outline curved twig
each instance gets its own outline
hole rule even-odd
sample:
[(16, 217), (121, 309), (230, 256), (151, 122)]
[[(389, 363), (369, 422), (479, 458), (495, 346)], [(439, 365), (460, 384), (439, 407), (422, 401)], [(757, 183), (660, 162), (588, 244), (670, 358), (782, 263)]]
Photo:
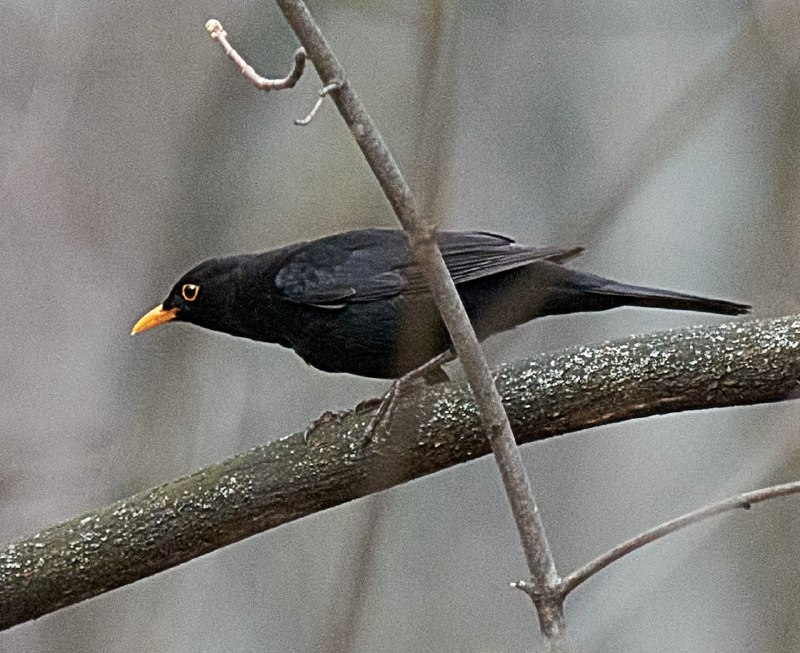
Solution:
[(218, 20), (211, 19), (205, 23), (205, 27), (212, 39), (219, 43), (226, 55), (239, 67), (241, 74), (257, 88), (264, 91), (283, 90), (293, 88), (301, 77), (304, 71), (306, 60), (306, 50), (301, 47), (297, 49), (294, 55), (294, 63), (292, 69), (286, 77), (278, 79), (272, 79), (260, 76), (250, 64), (232, 47), (227, 39), (227, 34)]
[(327, 96), (332, 92), (341, 88), (343, 82), (335, 81), (321, 88), (319, 96), (310, 112), (303, 119), (295, 119), (294, 124), (300, 126), (308, 126), (318, 112)]

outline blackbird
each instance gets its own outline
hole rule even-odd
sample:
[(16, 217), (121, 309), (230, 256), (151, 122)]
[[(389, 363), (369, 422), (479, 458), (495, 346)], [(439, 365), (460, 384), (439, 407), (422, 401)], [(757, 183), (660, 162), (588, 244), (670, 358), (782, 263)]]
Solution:
[[(403, 231), (370, 229), (346, 232), (261, 253), (214, 258), (198, 264), (177, 282), (161, 305), (144, 315), (131, 330), (134, 334), (171, 321), (185, 321), (201, 327), (259, 341), (275, 343), (293, 349), (304, 361), (320, 370), (396, 380), (449, 350), (451, 344), (420, 269), (415, 263)], [(507, 237), (485, 232), (439, 232), (437, 241), (476, 332), (481, 339), (543, 316), (610, 309), (626, 305), (736, 315), (748, 312), (749, 305), (621, 283), (564, 267), (563, 263), (581, 253), (583, 248), (538, 248), (521, 245)]]

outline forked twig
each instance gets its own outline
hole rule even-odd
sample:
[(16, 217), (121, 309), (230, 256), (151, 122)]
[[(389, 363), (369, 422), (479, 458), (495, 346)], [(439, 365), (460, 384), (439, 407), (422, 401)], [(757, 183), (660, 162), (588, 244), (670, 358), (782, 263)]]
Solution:
[(597, 573), (622, 557), (648, 544), (684, 528), (725, 512), (741, 509), (749, 510), (752, 505), (772, 499), (800, 493), (800, 480), (788, 483), (769, 487), (733, 496), (718, 502), (713, 503), (663, 523), (636, 536), (618, 545), (564, 577), (561, 590), (564, 596)]
[[(778, 498), (800, 493), (800, 480), (735, 495), (684, 514), (645, 531), (614, 547), (562, 578), (560, 586), (551, 591), (561, 602), (576, 588), (607, 567), (629, 554), (659, 539), (720, 514), (740, 509), (748, 510), (755, 504)], [(510, 583), (512, 588), (519, 589), (535, 599), (543, 596), (542, 590), (525, 580)]]

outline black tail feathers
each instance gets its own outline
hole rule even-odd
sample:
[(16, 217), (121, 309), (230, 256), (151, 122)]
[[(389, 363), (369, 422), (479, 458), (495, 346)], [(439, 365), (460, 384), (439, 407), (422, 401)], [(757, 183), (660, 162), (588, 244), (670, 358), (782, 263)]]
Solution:
[(748, 313), (751, 307), (746, 304), (686, 294), (653, 288), (641, 287), (611, 282), (598, 287), (590, 289), (590, 293), (604, 296), (610, 299), (616, 298), (619, 306), (626, 305), (676, 310), (680, 310), (730, 315), (740, 315)]

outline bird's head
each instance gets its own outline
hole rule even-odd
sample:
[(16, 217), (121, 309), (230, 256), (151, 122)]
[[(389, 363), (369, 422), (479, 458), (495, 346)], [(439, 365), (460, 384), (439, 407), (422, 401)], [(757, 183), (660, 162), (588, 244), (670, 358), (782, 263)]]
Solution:
[(164, 302), (141, 317), (132, 329), (132, 335), (172, 321), (183, 321), (211, 329), (226, 331), (229, 325), (238, 285), (238, 257), (227, 257), (207, 260), (199, 264), (182, 276), (173, 287)]

